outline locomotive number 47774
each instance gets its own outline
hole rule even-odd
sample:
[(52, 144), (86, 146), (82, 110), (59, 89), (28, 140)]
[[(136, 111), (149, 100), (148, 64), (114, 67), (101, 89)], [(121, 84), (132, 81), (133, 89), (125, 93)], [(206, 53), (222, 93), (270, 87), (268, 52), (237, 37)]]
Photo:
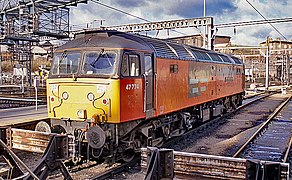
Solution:
[(139, 89), (139, 84), (127, 84), (126, 86), (126, 90), (132, 90)]

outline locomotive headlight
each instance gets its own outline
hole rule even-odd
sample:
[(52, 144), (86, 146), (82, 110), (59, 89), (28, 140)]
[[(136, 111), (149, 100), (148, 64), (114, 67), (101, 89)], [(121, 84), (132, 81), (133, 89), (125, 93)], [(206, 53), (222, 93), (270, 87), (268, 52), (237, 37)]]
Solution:
[(86, 110), (82, 109), (81, 109), (77, 111), (77, 114), (78, 118), (82, 119), (86, 119)]
[(93, 101), (95, 97), (93, 93), (89, 92), (91, 93), (88, 93), (87, 98), (89, 101)]
[(65, 100), (67, 100), (69, 96), (70, 95), (66, 92), (63, 92), (62, 94), (62, 98)]

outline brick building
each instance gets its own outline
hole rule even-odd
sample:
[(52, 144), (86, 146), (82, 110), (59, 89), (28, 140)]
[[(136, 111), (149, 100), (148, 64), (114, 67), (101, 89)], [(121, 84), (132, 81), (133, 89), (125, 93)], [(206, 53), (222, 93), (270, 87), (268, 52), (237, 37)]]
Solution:
[[(203, 47), (203, 36), (199, 34), (195, 35), (193, 35), (180, 37), (170, 38), (168, 39), (170, 40), (177, 43), (185, 44), (198, 47)], [(224, 36), (216, 35), (215, 37), (214, 44), (215, 46), (219, 44), (229, 45), (231, 37), (229, 36)], [(207, 39), (205, 40), (207, 41)], [(207, 42), (205, 43), (207, 44)]]

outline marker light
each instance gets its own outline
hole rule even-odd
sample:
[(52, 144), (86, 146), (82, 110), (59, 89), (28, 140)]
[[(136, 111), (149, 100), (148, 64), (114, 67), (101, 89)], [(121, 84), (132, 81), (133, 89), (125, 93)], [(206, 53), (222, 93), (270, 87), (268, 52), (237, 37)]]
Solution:
[(53, 103), (54, 101), (54, 97), (50, 97), (50, 99)]
[(88, 93), (87, 98), (89, 101), (93, 101), (95, 97), (93, 93), (89, 92), (91, 93)]
[(103, 100), (102, 98), (102, 103), (103, 105), (107, 105), (108, 101), (108, 100), (104, 98)]
[(63, 92), (62, 94), (62, 98), (65, 100), (67, 100), (69, 96), (67, 92)]

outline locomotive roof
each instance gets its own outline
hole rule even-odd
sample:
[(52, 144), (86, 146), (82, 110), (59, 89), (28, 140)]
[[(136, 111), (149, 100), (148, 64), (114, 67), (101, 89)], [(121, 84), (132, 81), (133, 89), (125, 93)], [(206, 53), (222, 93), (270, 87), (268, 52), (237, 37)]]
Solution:
[(117, 48), (136, 49), (153, 52), (155, 53), (157, 57), (173, 59), (190, 60), (200, 61), (207, 62), (226, 63), (237, 64), (242, 64), (241, 60), (233, 56), (223, 54), (201, 48), (180, 44), (175, 43), (170, 41), (152, 38), (135, 34), (126, 33), (112, 30), (97, 30), (93, 31), (85, 31), (76, 35), (74, 40), (68, 42), (64, 45), (57, 49), (60, 50), (71, 48), (90, 47), (106, 47)]

